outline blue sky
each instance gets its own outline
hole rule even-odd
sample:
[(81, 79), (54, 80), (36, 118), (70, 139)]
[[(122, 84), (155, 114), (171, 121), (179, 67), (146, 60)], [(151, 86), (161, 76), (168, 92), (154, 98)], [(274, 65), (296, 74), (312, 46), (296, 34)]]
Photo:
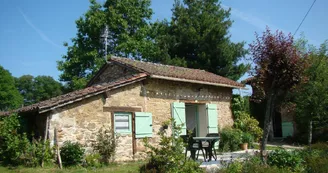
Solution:
[[(71, 38), (75, 36), (76, 32), (75, 20), (79, 18), (83, 13), (87, 11), (89, 4), (89, 0), (58, 0), (54, 1), (34, 0), (0, 0), (0, 65), (9, 70), (13, 76), (18, 77), (25, 74), (38, 75), (49, 75), (58, 80), (59, 72), (56, 67), (56, 61), (60, 60), (62, 55), (66, 54), (66, 50), (62, 45), (63, 42), (69, 42)], [(276, 0), (272, 1), (258, 0), (223, 0), (221, 5), (225, 8), (232, 7), (232, 13), (231, 18), (235, 21), (231, 29), (230, 27), (231, 38), (233, 42), (241, 41), (245, 41), (250, 44), (255, 38), (254, 33), (264, 31), (267, 25), (273, 30), (279, 29), (287, 33), (295, 31), (313, 1), (311, 0)], [(303, 32), (310, 43), (317, 46), (328, 38), (328, 22), (326, 18), (328, 14), (326, 7), (328, 7), (328, 1), (322, 0), (317, 1), (296, 36)], [(152, 0), (152, 6), (154, 13), (152, 20), (168, 18), (171, 16), (171, 9), (174, 0)], [(105, 0), (97, 0), (102, 3)]]

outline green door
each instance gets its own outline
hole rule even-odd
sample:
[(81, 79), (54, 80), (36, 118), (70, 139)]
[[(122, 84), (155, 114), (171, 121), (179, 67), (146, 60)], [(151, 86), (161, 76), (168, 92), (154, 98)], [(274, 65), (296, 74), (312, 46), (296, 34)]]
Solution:
[(293, 122), (282, 122), (282, 137), (284, 137), (284, 138), (289, 136), (293, 136), (294, 129), (293, 126)]
[(186, 121), (185, 104), (183, 103), (177, 102), (173, 102), (175, 103), (172, 103), (171, 109), (172, 113), (172, 116), (176, 123), (176, 125), (181, 127), (181, 135), (185, 135), (187, 134), (186, 131), (187, 131), (186, 128)]
[(217, 105), (215, 104), (207, 104), (206, 107), (207, 111), (208, 123), (208, 133), (218, 133), (218, 118)]

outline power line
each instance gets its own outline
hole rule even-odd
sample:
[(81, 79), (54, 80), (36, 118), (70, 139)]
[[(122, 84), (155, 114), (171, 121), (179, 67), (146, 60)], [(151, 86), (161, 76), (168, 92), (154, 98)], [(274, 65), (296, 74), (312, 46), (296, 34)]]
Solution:
[(311, 6), (307, 12), (303, 19), (294, 33), (293, 36), (295, 36), (295, 35), (303, 23), (309, 13), (314, 5), (316, 1), (317, 0), (314, 0)]

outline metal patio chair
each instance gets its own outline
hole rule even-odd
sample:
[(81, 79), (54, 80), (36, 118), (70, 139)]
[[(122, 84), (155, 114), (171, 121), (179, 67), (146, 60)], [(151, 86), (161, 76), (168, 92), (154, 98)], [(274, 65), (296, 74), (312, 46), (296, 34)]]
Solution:
[[(186, 144), (185, 149), (185, 158), (187, 158), (187, 153), (189, 150), (191, 154), (190, 157), (191, 158), (194, 160), (198, 160), (199, 154), (200, 150), (201, 151), (205, 161), (206, 157), (205, 154), (204, 149), (202, 146), (202, 142), (198, 140), (193, 140), (192, 136), (188, 135), (181, 135), (180, 137), (182, 138), (184, 143)], [(197, 155), (196, 153), (197, 151)]]

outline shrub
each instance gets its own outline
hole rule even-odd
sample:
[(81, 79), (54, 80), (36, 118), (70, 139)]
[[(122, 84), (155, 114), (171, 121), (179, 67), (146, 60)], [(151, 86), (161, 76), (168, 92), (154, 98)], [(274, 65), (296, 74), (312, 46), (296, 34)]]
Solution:
[(13, 165), (17, 165), (24, 164), (24, 159), (21, 157), (28, 151), (26, 151), (29, 147), (30, 143), (28, 139), (27, 138), (26, 134), (20, 134), (19, 132), (20, 128), (19, 117), (16, 115), (11, 115), (6, 117), (5, 117), (0, 120), (0, 162), (1, 160), (4, 164)]
[(327, 173), (328, 171), (328, 158), (326, 157), (311, 157), (307, 159), (306, 160), (306, 168), (308, 172), (315, 173)]
[[(144, 140), (146, 148), (149, 150), (148, 154), (150, 158), (148, 162), (140, 168), (140, 172), (152, 172), (182, 173), (186, 172), (195, 173), (202, 172), (202, 170), (197, 162), (191, 160), (185, 159), (184, 152), (184, 146), (183, 141), (180, 136), (181, 131), (180, 127), (175, 125), (175, 122), (173, 122), (173, 135), (167, 134), (167, 131), (164, 127), (158, 134), (160, 138), (159, 146), (154, 146), (149, 143), (148, 139)], [(169, 121), (165, 123), (164, 122), (163, 126), (167, 126), (173, 121)]]
[(25, 133), (21, 134), (18, 132), (22, 129), (19, 122), (19, 118), (16, 114), (2, 118), (0, 121), (0, 161), (3, 161), (4, 164), (9, 165), (18, 166), (16, 165), (35, 166), (40, 166), (44, 163), (49, 163), (52, 161), (53, 155), (50, 145), (49, 141), (44, 141), (40, 139), (38, 140), (33, 139), (32, 142), (29, 141)]
[(311, 145), (311, 147), (307, 147), (299, 153), (301, 154), (305, 161), (305, 165), (306, 169), (308, 172), (312, 172), (319, 173), (328, 172), (328, 144), (326, 143), (318, 143)]
[(85, 161), (87, 162), (85, 162), (87, 167), (95, 167), (97, 168), (101, 166), (101, 161), (100, 163), (101, 157), (99, 153), (92, 153), (94, 154), (89, 154), (85, 157)]
[(311, 146), (311, 147), (307, 149), (319, 150), (324, 152), (328, 152), (328, 143), (326, 142), (327, 143), (320, 142), (312, 145)]
[(292, 171), (288, 169), (284, 168), (279, 168), (275, 166), (263, 165), (259, 157), (253, 157), (255, 156), (251, 157), (250, 156), (249, 160), (242, 163), (242, 162), (235, 161), (219, 171), (219, 173), (254, 173), (292, 173)]
[(245, 143), (252, 144), (253, 140), (253, 136), (249, 133), (242, 133), (242, 143)]
[(69, 166), (78, 165), (82, 163), (84, 152), (85, 151), (82, 147), (82, 145), (77, 142), (75, 143), (70, 142), (72, 141), (65, 141), (63, 145), (60, 149), (60, 151), (62, 162), (64, 166)]
[(268, 164), (272, 166), (276, 166), (280, 168), (287, 168), (293, 171), (300, 170), (302, 169), (302, 165), (303, 161), (301, 154), (297, 151), (288, 151), (284, 149), (280, 148), (282, 149), (277, 149), (269, 153), (268, 160)]
[(235, 151), (239, 149), (239, 146), (242, 142), (242, 131), (238, 129), (228, 128), (223, 128), (220, 134), (221, 138), (220, 147), (223, 151)]
[(27, 166), (32, 166), (34, 167), (43, 165), (43, 163), (50, 164), (48, 163), (52, 163), (54, 156), (52, 149), (50, 146), (50, 142), (47, 140), (45, 141), (41, 139), (38, 140), (34, 139), (33, 138), (32, 143), (28, 144), (25, 152), (20, 158), (24, 161), (24, 165)]
[(108, 164), (111, 158), (113, 158), (117, 144), (117, 138), (114, 134), (113, 130), (109, 128), (110, 129), (106, 129), (105, 127), (100, 128), (97, 135), (97, 141), (92, 145), (94, 151), (100, 154), (102, 163)]
[(259, 122), (254, 118), (249, 115), (249, 114), (245, 112), (240, 112), (238, 118), (235, 119), (234, 123), (234, 127), (241, 130), (242, 131), (251, 134), (254, 138), (255, 141), (259, 141), (259, 140), (262, 136), (263, 131), (262, 130), (259, 126)]

